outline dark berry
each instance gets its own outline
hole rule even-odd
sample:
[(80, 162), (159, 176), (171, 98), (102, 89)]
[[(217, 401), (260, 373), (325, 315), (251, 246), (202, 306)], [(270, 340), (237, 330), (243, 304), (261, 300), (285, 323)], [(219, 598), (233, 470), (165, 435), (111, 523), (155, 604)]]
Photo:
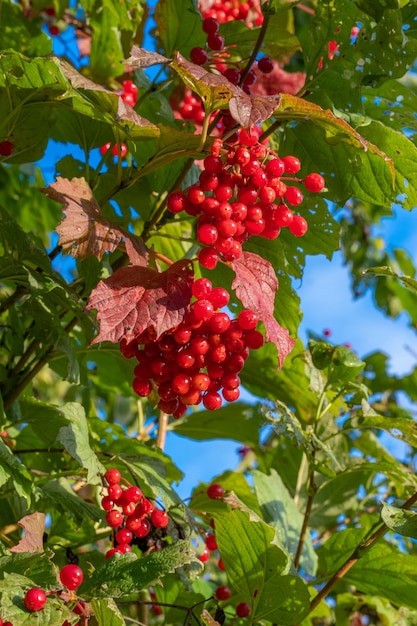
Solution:
[(191, 61), (197, 65), (204, 65), (208, 60), (208, 54), (206, 50), (200, 47), (195, 47), (190, 51), (190, 55)]
[(250, 614), (251, 610), (251, 608), (249, 604), (242, 602), (243, 603), (239, 603), (236, 607), (236, 614), (237, 616), (242, 618), (246, 617)]
[(222, 499), (225, 493), (225, 490), (220, 484), (214, 483), (207, 488), (207, 496), (211, 499)]
[(267, 74), (273, 71), (274, 65), (272, 60), (268, 57), (262, 57), (258, 62), (258, 68), (262, 73)]

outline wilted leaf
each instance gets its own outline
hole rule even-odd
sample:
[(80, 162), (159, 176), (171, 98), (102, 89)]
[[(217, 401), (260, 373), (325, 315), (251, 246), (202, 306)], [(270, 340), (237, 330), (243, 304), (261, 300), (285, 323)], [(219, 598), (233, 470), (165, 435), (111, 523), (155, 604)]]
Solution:
[(244, 128), (249, 128), (255, 124), (259, 124), (270, 118), (280, 101), (282, 95), (270, 96), (248, 96), (243, 90), (239, 90), (229, 101), (229, 107), (230, 113), (237, 123)]
[(40, 512), (36, 512), (22, 518), (18, 523), (24, 530), (24, 535), (17, 545), (11, 548), (10, 551), (17, 553), (23, 552), (27, 553), (38, 552), (43, 552), (43, 538), (45, 523), (45, 514)]
[(157, 338), (164, 332), (175, 327), (183, 320), (188, 308), (191, 297), (191, 287), (193, 280), (193, 270), (189, 261), (182, 260), (175, 263), (164, 272), (158, 272), (150, 268), (136, 266), (131, 266), (118, 269), (112, 276), (104, 281), (100, 281), (97, 286), (92, 292), (86, 309), (97, 309), (100, 323), (100, 332), (92, 343), (108, 340), (114, 343), (119, 342), (123, 336), (128, 342), (150, 327), (154, 327)]
[(103, 217), (90, 187), (84, 178), (74, 178), (70, 180), (59, 177), (56, 183), (52, 183), (48, 188), (42, 190), (47, 197), (62, 203), (65, 217), (56, 228), (59, 237), (59, 243), (64, 251), (71, 252), (72, 256), (83, 258), (93, 255), (100, 259), (107, 252), (112, 252), (119, 244), (124, 234), (117, 225), (111, 223)]
[(158, 64), (162, 64), (169, 63), (170, 59), (158, 53), (149, 51), (145, 49), (141, 48), (137, 46), (133, 46), (131, 50), (131, 56), (125, 60), (125, 64), (137, 69), (149, 67)]
[(266, 333), (266, 340), (272, 342), (276, 345), (278, 352), (279, 366), (282, 367), (286, 356), (292, 351), (295, 341), (289, 337), (288, 330), (281, 327), (273, 316), (275, 295), (278, 289), (278, 280), (272, 265), (266, 260), (254, 253), (244, 252), (240, 258), (232, 263), (236, 276), (231, 287), (236, 290), (236, 295), (245, 307), (256, 312), (265, 325)]

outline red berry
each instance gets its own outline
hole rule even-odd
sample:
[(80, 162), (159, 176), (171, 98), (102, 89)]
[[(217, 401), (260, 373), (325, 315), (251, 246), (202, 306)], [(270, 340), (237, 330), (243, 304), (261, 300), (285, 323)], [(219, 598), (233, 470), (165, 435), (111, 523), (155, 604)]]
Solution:
[(316, 173), (312, 173), (307, 175), (303, 182), (306, 188), (309, 192), (316, 193), (321, 191), (324, 189), (325, 183), (324, 178), (320, 174)]
[(241, 311), (237, 319), (237, 322), (240, 328), (244, 330), (251, 330), (255, 328), (258, 322), (258, 315), (253, 311), (248, 309), (244, 309), (246, 310)]
[(208, 60), (208, 55), (207, 51), (200, 47), (195, 47), (190, 51), (190, 55), (191, 61), (197, 65), (204, 65)]
[(0, 142), (0, 156), (5, 156), (5, 157), (9, 156), (13, 153), (14, 149), (14, 145), (11, 141), (7, 140)]
[(110, 511), (114, 506), (114, 501), (108, 496), (104, 496), (101, 501), (101, 504), (102, 508), (106, 511)]
[(151, 515), (151, 522), (155, 528), (164, 528), (168, 525), (169, 521), (169, 517), (165, 510), (164, 511), (160, 509), (155, 509)]
[[(237, 69), (233, 68), (229, 68), (225, 70), (224, 75), (227, 80), (231, 83), (237, 86), (240, 80), (240, 73)], [(233, 119), (233, 125), (237, 124), (236, 123)]]
[(106, 520), (108, 525), (113, 528), (117, 528), (122, 525), (124, 519), (122, 513), (116, 509), (113, 509), (107, 513), (106, 516)]
[(121, 475), (119, 471), (115, 468), (110, 468), (105, 472), (104, 477), (108, 484), (110, 485), (119, 483), (121, 479)]
[(207, 535), (206, 539), (205, 540), (206, 545), (209, 550), (217, 550), (218, 548), (215, 536), (213, 535)]
[(68, 564), (63, 567), (60, 571), (60, 579), (63, 585), (70, 591), (76, 590), (82, 583), (84, 579), (84, 575), (82, 569), (78, 565), (72, 564)]
[(258, 62), (257, 66), (258, 66), (259, 71), (260, 71), (265, 74), (267, 74), (273, 71), (274, 67), (273, 61), (268, 57), (262, 57)]
[(222, 390), (222, 392), (223, 398), (228, 402), (233, 402), (237, 400), (240, 396), (240, 390), (237, 388), (232, 389), (226, 388)]
[(48, 30), (51, 36), (57, 36), (60, 34), (60, 30), (58, 26), (54, 25), (49, 25), (48, 28)]
[(290, 231), (294, 236), (299, 237), (304, 236), (308, 229), (308, 225), (307, 221), (303, 217), (299, 215), (295, 215), (291, 223), (288, 227)]
[(219, 28), (219, 21), (216, 19), (212, 17), (207, 17), (203, 20), (202, 25), (202, 30), (207, 34), (213, 34), (218, 32)]
[(139, 522), (136, 528), (131, 530), (136, 537), (141, 538), (145, 537), (149, 534), (151, 530), (151, 526), (149, 520), (145, 518), (143, 518), (139, 520)]
[(211, 499), (222, 499), (225, 493), (225, 490), (220, 484), (214, 483), (208, 487), (207, 492), (207, 496)]
[(167, 208), (173, 213), (178, 213), (185, 209), (187, 205), (187, 199), (184, 193), (180, 191), (175, 191), (169, 195), (167, 203)]
[(202, 562), (207, 562), (210, 557), (210, 550), (206, 547), (201, 555), (199, 555), (198, 559)]
[(282, 159), (285, 169), (285, 173), (290, 174), (296, 174), (301, 168), (301, 164), (298, 158), (294, 156), (283, 156)]
[(122, 529), (118, 530), (115, 536), (116, 542), (119, 544), (129, 544), (132, 540), (133, 538), (133, 534), (129, 529), (125, 528), (120, 528)]
[(136, 486), (130, 486), (125, 492), (125, 498), (126, 502), (136, 503), (140, 502), (143, 498), (143, 494), (140, 488)]
[(250, 614), (251, 610), (251, 608), (249, 604), (242, 602), (243, 603), (239, 603), (236, 607), (236, 614), (237, 616), (242, 618), (246, 617)]
[(24, 599), (25, 606), (29, 611), (34, 612), (39, 611), (43, 609), (46, 603), (46, 594), (42, 589), (38, 588), (32, 588), (26, 592)]
[(303, 195), (301, 191), (296, 187), (292, 186), (288, 186), (286, 191), (285, 196), (286, 201), (291, 205), (294, 206), (298, 206), (302, 203), (303, 199)]
[(231, 590), (226, 586), (221, 586), (216, 589), (214, 596), (215, 594), (216, 599), (221, 600), (226, 600), (230, 598), (231, 594)]
[(217, 33), (212, 33), (214, 34), (209, 34), (207, 38), (207, 45), (211, 50), (215, 51), (219, 51), (223, 49), (225, 44), (225, 41), (223, 37)]
[(113, 156), (123, 158), (125, 157), (128, 151), (127, 145), (123, 143), (119, 145), (117, 144), (113, 145), (112, 152)]
[(112, 558), (115, 554), (119, 554), (121, 553), (119, 549), (117, 548), (112, 548), (108, 550), (105, 555), (105, 558), (108, 559)]
[(219, 260), (219, 255), (217, 251), (210, 248), (205, 248), (199, 251), (198, 258), (199, 262), (201, 266), (211, 270), (215, 268)]

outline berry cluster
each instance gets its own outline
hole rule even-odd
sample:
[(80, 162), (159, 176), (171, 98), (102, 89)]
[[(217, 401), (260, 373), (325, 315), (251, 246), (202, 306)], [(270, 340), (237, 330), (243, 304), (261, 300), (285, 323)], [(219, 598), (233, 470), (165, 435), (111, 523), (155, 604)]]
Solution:
[(244, 21), (248, 27), (257, 26), (261, 25), (263, 21), (263, 15), (261, 9), (259, 0), (215, 0), (211, 4), (210, 8), (203, 12), (203, 17), (206, 18), (210, 17), (216, 19), (218, 22), (223, 23), (236, 20)]
[(295, 177), (301, 167), (300, 161), (294, 156), (279, 157), (270, 152), (265, 145), (253, 142), (253, 137), (244, 131), (240, 135), (240, 144), (229, 148), (225, 155), (221, 155), (221, 140), (214, 141), (211, 154), (204, 159), (204, 167), (198, 182), (185, 190), (171, 193), (168, 199), (168, 209), (175, 214), (184, 211), (192, 216), (198, 216), (197, 227), (197, 239), (204, 246), (199, 255), (200, 264), (209, 269), (213, 269), (219, 260), (232, 261), (241, 257), (242, 245), (251, 236), (256, 235), (270, 239), (276, 239), (284, 226), (295, 236), (300, 237), (306, 233), (308, 226), (304, 216), (296, 215), (290, 207), (298, 207), (303, 202), (303, 192), (295, 183), (303, 183), (308, 192), (321, 192), (324, 187), (324, 179), (319, 173), (311, 173), (303, 179)]
[(157, 549), (162, 549), (164, 545), (162, 538), (166, 535), (166, 531), (169, 521), (169, 517), (166, 511), (156, 508), (152, 502), (146, 498), (139, 487), (130, 485), (121, 487), (121, 473), (115, 468), (109, 468), (104, 475), (107, 486), (107, 494), (102, 497), (101, 505), (106, 512), (106, 522), (113, 529), (113, 546), (106, 552), (106, 559), (110, 558), (117, 554), (123, 554), (132, 551), (132, 544), (137, 545), (141, 550), (145, 551), (150, 548)]
[(240, 394), (239, 388), (240, 382), (239, 374), (242, 369), (251, 349), (259, 349), (263, 344), (263, 335), (257, 330), (258, 316), (252, 310), (242, 310), (236, 320), (231, 320), (228, 314), (219, 310), (227, 305), (230, 297), (225, 288), (213, 287), (210, 279), (200, 278), (193, 283), (192, 292), (195, 300), (185, 318), (177, 327), (164, 333), (157, 341), (152, 329), (148, 329), (129, 344), (121, 342), (121, 350), (126, 358), (135, 356), (139, 362), (134, 371), (133, 389), (141, 397), (148, 397), (155, 387), (159, 398), (158, 407), (163, 411), (177, 418), (183, 415), (189, 405), (197, 405), (202, 402), (206, 409), (213, 410), (220, 408), (223, 399), (229, 402), (237, 400)]

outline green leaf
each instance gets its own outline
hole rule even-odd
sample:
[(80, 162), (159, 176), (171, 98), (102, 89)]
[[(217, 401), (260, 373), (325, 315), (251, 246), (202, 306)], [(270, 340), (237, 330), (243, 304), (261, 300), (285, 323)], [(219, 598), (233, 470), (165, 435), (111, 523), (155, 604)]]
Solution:
[(295, 576), (286, 575), (288, 560), (285, 554), (274, 542), (275, 532), (273, 528), (249, 512), (236, 509), (227, 513), (214, 515), (216, 528), (216, 538), (224, 565), (228, 575), (228, 582), (238, 601), (245, 601), (251, 606), (250, 621), (251, 625), (262, 619), (283, 624), (297, 624), (307, 613), (309, 605), (309, 594), (303, 581)]
[(411, 290), (412, 292), (417, 293), (417, 281), (413, 278), (409, 276), (404, 276), (398, 275), (391, 267), (383, 266), (381, 267), (375, 267), (369, 268), (362, 273), (363, 276), (369, 275), (374, 276), (383, 276), (390, 277), (394, 278), (399, 281), (407, 288)]
[(13, 573), (14, 574), (6, 574), (5, 579), (0, 581), (0, 604), (2, 611), (2, 615), (7, 616), (7, 620), (18, 626), (48, 626), (61, 626), (67, 619), (70, 624), (74, 624), (74, 613), (63, 603), (61, 599), (54, 594), (48, 596), (45, 606), (42, 610), (35, 613), (28, 611), (24, 604), (24, 596), (27, 591), (34, 586), (33, 581), (25, 576)]
[(43, 20), (39, 17), (29, 19), (29, 18), (23, 14), (23, 5), (15, 3), (10, 0), (2, 1), (1, 12), (2, 27), (0, 31), (0, 50), (16, 47), (16, 42), (19, 42), (19, 50), (24, 54), (31, 56), (46, 56), (52, 52), (52, 40), (42, 29)]
[(198, 10), (197, 3), (193, 0), (161, 0), (156, 4), (155, 17), (158, 27), (159, 44), (156, 49), (162, 48), (166, 56), (170, 57), (174, 51), (180, 51), (183, 55), (188, 56), (191, 49), (196, 46), (204, 46), (205, 40), (205, 36), (201, 27), (202, 19), (201, 14)]
[[(345, 582), (354, 586), (362, 592), (388, 599), (396, 606), (405, 606), (413, 609), (417, 609), (417, 600), (413, 585), (417, 575), (417, 564), (414, 556), (400, 552), (398, 548), (384, 541), (380, 541), (362, 555), (358, 562), (347, 573), (344, 578)], [(341, 530), (333, 534), (319, 551), (319, 574), (325, 578), (330, 577), (353, 553), (363, 538), (365, 532), (361, 529)]]
[(381, 513), (381, 518), (389, 529), (394, 532), (403, 536), (417, 539), (417, 512), (403, 509), (384, 503), (383, 501)]
[(234, 403), (223, 407), (215, 412), (201, 411), (190, 414), (180, 421), (176, 421), (172, 424), (172, 428), (176, 434), (196, 440), (221, 439), (228, 439), (235, 440), (250, 445), (258, 442), (259, 436), (259, 430), (265, 422), (256, 405), (255, 407), (238, 402)]
[(196, 562), (195, 552), (190, 543), (186, 541), (177, 541), (176, 543), (158, 551), (154, 551), (140, 559), (131, 554), (113, 558), (102, 567), (94, 572), (88, 580), (84, 581), (78, 591), (79, 595), (87, 600), (92, 598), (121, 597), (141, 590), (155, 583), (165, 575), (184, 565)]
[[(255, 489), (264, 521), (276, 529), (279, 545), (289, 556), (294, 556), (296, 553), (304, 517), (297, 508), (294, 501), (277, 472), (272, 469), (269, 475), (259, 471), (253, 471)], [(317, 567), (317, 557), (310, 537), (307, 533), (303, 547), (300, 564), (304, 571), (310, 575), (314, 575)]]
[(30, 501), (32, 493), (32, 478), (23, 463), (13, 454), (8, 446), (7, 446), (0, 437), (0, 487), (4, 487), (10, 480), (17, 494)]
[(79, 463), (81, 467), (87, 470), (87, 481), (91, 484), (101, 484), (101, 477), (104, 473), (105, 469), (99, 461), (96, 455), (90, 446), (89, 439), (89, 431), (84, 409), (80, 404), (73, 402), (62, 405), (61, 410), (69, 422), (68, 426), (62, 426), (59, 431), (56, 440), (62, 444), (70, 455)]
[(414, 447), (417, 445), (417, 426), (415, 420), (410, 417), (401, 417), (386, 415), (382, 415), (376, 412), (367, 402), (363, 401), (361, 410), (352, 412), (351, 418), (346, 421), (344, 425), (344, 429), (348, 430), (360, 429), (362, 430), (371, 428), (385, 431), (393, 437), (403, 441)]
[(91, 601), (92, 607), (94, 611), (94, 615), (97, 621), (99, 626), (125, 626), (125, 620), (119, 610), (115, 601), (111, 598), (100, 599), (94, 598)]
[(69, 481), (63, 477), (44, 483), (40, 488), (37, 498), (46, 500), (46, 505), (55, 507), (67, 515), (70, 515), (79, 520), (89, 519), (99, 521), (103, 518), (103, 512), (99, 507), (92, 504), (75, 494)]
[(56, 588), (58, 584), (57, 579), (57, 568), (53, 565), (51, 558), (55, 555), (49, 549), (47, 552), (27, 553), (19, 553), (8, 556), (4, 556), (0, 557), (0, 578), (4, 579), (6, 574), (11, 574), (24, 575), (30, 572), (30, 577), (34, 584), (40, 586), (44, 589), (52, 590)]

